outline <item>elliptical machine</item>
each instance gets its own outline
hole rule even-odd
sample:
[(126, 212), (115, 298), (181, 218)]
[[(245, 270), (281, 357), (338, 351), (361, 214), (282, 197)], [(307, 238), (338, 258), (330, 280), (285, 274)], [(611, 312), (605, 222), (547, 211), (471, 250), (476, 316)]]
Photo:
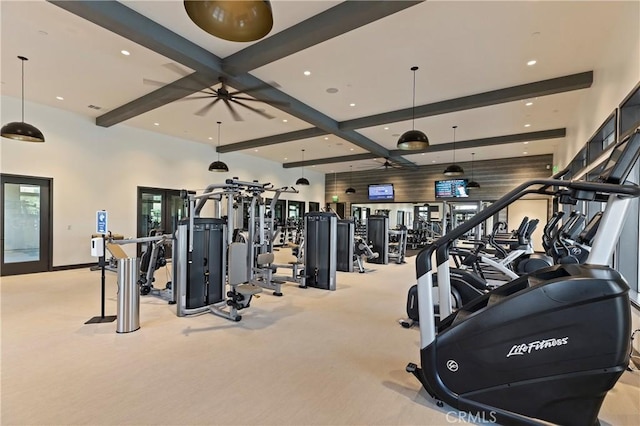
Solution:
[[(549, 422), (566, 425), (594, 425), (605, 396), (627, 367), (629, 358), (630, 313), (628, 287), (623, 277), (608, 265), (623, 226), (626, 212), (632, 198), (640, 196), (638, 185), (625, 185), (624, 181), (640, 155), (640, 130), (615, 146), (598, 182), (565, 181), (553, 179), (526, 182), (507, 194), (491, 206), (421, 251), (416, 260), (421, 328), (420, 367), (411, 362), (405, 369), (414, 375), (440, 406), (446, 403), (460, 410), (507, 424), (534, 424)], [(454, 240), (524, 195), (534, 192), (555, 195), (561, 192), (574, 199), (608, 202), (586, 264), (564, 264), (553, 266), (519, 278), (476, 299), (450, 315), (449, 247)], [(436, 253), (439, 284), (440, 310), (444, 318), (436, 331), (433, 310), (431, 256)]]

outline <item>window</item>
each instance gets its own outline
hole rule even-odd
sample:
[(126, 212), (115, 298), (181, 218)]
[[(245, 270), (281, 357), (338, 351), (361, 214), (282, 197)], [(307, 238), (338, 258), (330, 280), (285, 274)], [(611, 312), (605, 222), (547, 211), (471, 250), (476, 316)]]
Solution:
[(588, 156), (587, 157), (588, 164), (590, 164), (597, 160), (605, 148), (614, 143), (617, 139), (616, 124), (617, 114), (617, 110), (610, 115), (595, 133), (587, 143)]
[[(640, 280), (640, 269), (639, 265), (640, 257), (639, 249), (640, 233), (640, 199), (636, 198), (632, 200), (617, 248), (615, 258), (615, 267), (626, 279), (631, 289), (631, 298), (640, 306), (639, 284)], [(632, 183), (640, 183), (640, 162), (637, 162), (628, 179)]]

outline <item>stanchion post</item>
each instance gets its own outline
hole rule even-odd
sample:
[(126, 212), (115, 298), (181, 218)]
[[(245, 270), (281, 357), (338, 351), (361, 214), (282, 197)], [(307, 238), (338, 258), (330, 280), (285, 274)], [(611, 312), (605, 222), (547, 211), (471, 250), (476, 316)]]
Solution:
[(101, 315), (91, 318), (84, 324), (106, 323), (115, 321), (117, 317), (116, 315), (105, 316), (105, 309), (106, 289), (105, 291), (106, 283), (106, 277), (105, 273), (106, 267), (106, 235), (102, 233), (102, 255), (98, 257), (99, 266), (101, 267)]

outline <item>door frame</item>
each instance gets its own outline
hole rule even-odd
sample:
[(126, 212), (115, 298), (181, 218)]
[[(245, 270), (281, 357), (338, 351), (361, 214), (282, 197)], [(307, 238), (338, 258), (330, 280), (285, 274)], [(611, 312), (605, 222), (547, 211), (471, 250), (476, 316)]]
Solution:
[[(0, 238), (0, 257), (2, 269), (0, 273), (0, 276), (18, 275), (31, 273), (46, 272), (52, 271), (53, 243), (53, 178), (37, 176), (6, 174), (0, 174), (0, 229), (2, 232), (2, 238)], [(48, 199), (45, 213), (48, 217), (43, 217), (43, 209), (40, 210), (40, 254), (45, 258), (40, 260), (44, 263), (43, 268), (33, 268), (33, 262), (25, 262), (4, 264), (4, 226), (5, 194), (4, 187), (5, 183), (12, 183), (33, 185), (37, 185), (44, 189), (44, 193)]]

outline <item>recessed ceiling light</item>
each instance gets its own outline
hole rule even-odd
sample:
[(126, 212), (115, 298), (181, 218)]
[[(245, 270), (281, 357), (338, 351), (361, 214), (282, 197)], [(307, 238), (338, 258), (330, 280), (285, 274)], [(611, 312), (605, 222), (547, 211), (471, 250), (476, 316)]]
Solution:
[(384, 127), (384, 130), (389, 130), (389, 127)]
[(310, 76), (311, 74), (311, 72), (307, 70), (306, 72), (305, 70), (303, 74), (306, 76)]
[(436, 163), (436, 160), (432, 160), (432, 163)]
[(310, 167), (314, 168), (317, 166), (313, 165)]
[(420, 154), (424, 156), (425, 154), (426, 153), (422, 153)]
[(350, 107), (353, 107), (357, 104), (354, 103), (350, 103)]
[(289, 121), (286, 119), (281, 120), (285, 123)]
[(531, 126), (531, 124), (525, 124), (525, 125), (523, 126), (527, 128)]
[(526, 155), (529, 153), (526, 151), (524, 151), (523, 154)]
[(56, 96), (56, 99), (59, 100), (64, 100), (64, 98), (60, 96)]
[(524, 145), (526, 145), (530, 142), (524, 141), (526, 142), (523, 142)]
[(284, 160), (288, 160), (288, 158), (286, 157), (284, 157)]
[(254, 149), (254, 152), (258, 152), (259, 150), (258, 149)]
[(334, 94), (338, 92), (339, 90), (336, 88), (327, 88), (326, 91), (327, 93)]
[(533, 102), (528, 102), (524, 104), (527, 106), (532, 106), (533, 104)]
[(350, 151), (354, 151), (354, 148), (350, 148)]
[(328, 140), (329, 138), (328, 137), (324, 137), (324, 140)]
[(126, 50), (121, 50), (121, 54), (126, 55), (124, 56), (129, 56), (130, 54), (130, 52)]
[(159, 123), (157, 122), (154, 123), (155, 126), (159, 126)]
[(532, 66), (536, 64), (538, 62), (535, 60), (531, 60), (527, 62), (528, 67), (529, 66)]
[(212, 137), (208, 137), (208, 140), (212, 140), (213, 138)]

